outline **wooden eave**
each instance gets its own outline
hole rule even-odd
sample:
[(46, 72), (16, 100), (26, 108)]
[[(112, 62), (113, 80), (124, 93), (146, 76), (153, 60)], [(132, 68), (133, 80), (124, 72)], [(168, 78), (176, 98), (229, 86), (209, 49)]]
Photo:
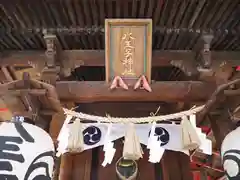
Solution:
[(78, 0), (79, 1), (71, 0), (64, 1), (56, 0), (35, 1), (23, 0), (22, 1), (14, 0), (10, 2), (6, 1), (1, 3), (0, 10), (1, 17), (0, 26), (0, 33), (2, 38), (0, 40), (0, 50), (14, 50), (45, 49), (46, 47), (42, 36), (44, 29), (57, 35), (63, 49), (104, 49), (104, 26), (105, 18), (153, 18), (153, 49), (166, 50), (198, 50), (202, 33), (213, 33), (214, 37), (211, 49), (219, 51), (239, 51), (239, 8), (238, 1), (227, 0), (223, 1), (187, 1), (177, 0), (173, 1), (143, 0), (138, 1), (132, 0), (117, 1), (115, 0), (96, 0), (92, 1)]

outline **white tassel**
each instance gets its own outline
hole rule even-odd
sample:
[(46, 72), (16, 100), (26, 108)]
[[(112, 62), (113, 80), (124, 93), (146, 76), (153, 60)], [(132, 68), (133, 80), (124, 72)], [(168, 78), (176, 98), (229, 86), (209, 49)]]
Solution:
[(196, 121), (196, 114), (193, 114), (189, 116), (190, 123), (191, 123), (194, 128), (197, 128)]
[(82, 152), (84, 148), (83, 136), (82, 129), (82, 125), (80, 121), (80, 119), (75, 119), (75, 120), (72, 124), (68, 124), (69, 130), (68, 142), (67, 151), (72, 152)]
[(66, 134), (65, 134), (67, 130), (67, 126), (70, 121), (72, 118), (72, 116), (68, 115), (67, 116), (61, 129), (57, 138), (58, 141), (60, 141), (64, 138)]
[(133, 123), (129, 124), (128, 128), (125, 135), (125, 139), (123, 151), (123, 155), (124, 159), (137, 160), (143, 157), (142, 155), (143, 153), (140, 142), (135, 130), (134, 125), (135, 124), (131, 124)]
[(198, 148), (201, 144), (201, 142), (199, 137), (196, 131), (196, 128), (192, 127), (194, 126), (192, 125), (187, 117), (188, 116), (183, 116), (182, 119), (181, 123), (182, 133), (182, 138), (183, 148), (189, 150), (193, 150)]
[(69, 130), (67, 126), (68, 126), (68, 124), (72, 118), (72, 116), (68, 115), (67, 116), (62, 127), (60, 131), (57, 139), (58, 141), (57, 153), (56, 156), (59, 157), (66, 152), (66, 150), (68, 142), (68, 138)]

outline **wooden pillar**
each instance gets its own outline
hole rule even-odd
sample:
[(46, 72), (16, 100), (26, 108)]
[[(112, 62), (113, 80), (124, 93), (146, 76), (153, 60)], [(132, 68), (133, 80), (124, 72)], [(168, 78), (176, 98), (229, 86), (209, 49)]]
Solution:
[(72, 179), (67, 179), (70, 180), (90, 180), (91, 178), (91, 173), (92, 167), (91, 169), (92, 159), (92, 150), (88, 150), (78, 154), (73, 154), (73, 160), (72, 175)]
[(59, 180), (60, 167), (61, 163), (61, 157), (54, 157), (54, 167), (52, 180)]
[[(88, 150), (86, 151), (81, 153), (73, 154), (68, 153), (61, 156), (61, 162), (59, 174), (59, 180), (90, 180), (91, 174), (92, 151), (93, 150)], [(63, 124), (65, 119), (65, 115), (62, 112), (55, 115), (51, 123), (50, 134), (51, 136), (54, 140), (56, 142), (59, 132)], [(74, 107), (74, 103), (70, 103), (66, 104), (67, 108), (72, 108)]]
[(190, 160), (189, 156), (184, 154), (185, 153), (171, 151), (167, 150), (164, 155), (163, 160), (162, 158), (164, 170), (164, 180), (193, 180), (193, 177), (190, 166)]
[[(190, 163), (191, 165), (190, 159), (191, 158), (187, 155), (183, 153), (177, 152), (175, 152), (176, 155), (178, 159), (178, 163), (181, 170), (182, 180), (193, 180), (193, 175), (192, 173)], [(175, 171), (171, 172), (174, 173), (174, 172)]]
[(209, 116), (209, 118), (211, 125), (212, 130), (216, 141), (216, 145), (218, 149), (220, 149), (222, 142), (227, 134), (233, 130), (234, 126), (231, 120), (227, 111), (227, 109), (225, 109), (223, 113), (221, 115)]
[[(60, 172), (59, 173), (59, 180), (72, 180), (72, 175), (73, 165), (74, 157), (70, 154), (65, 154), (60, 157), (61, 158), (60, 163), (60, 169), (56, 171)], [(49, 132), (52, 138), (56, 145), (57, 137), (62, 126), (64, 122), (65, 118), (64, 114), (62, 113), (58, 113), (53, 116), (50, 127), (50, 131)]]
[(59, 180), (72, 180), (72, 174), (73, 166), (74, 156), (70, 154), (64, 154), (63, 156), (62, 154), (61, 161), (61, 162), (59, 174)]
[[(74, 161), (74, 156), (68, 153), (61, 156), (59, 175), (59, 180), (72, 180), (73, 167)], [(49, 133), (56, 145), (57, 139), (57, 137), (63, 124), (65, 120), (65, 116), (63, 112), (59, 112), (52, 117), (52, 121), (51, 121)], [(70, 103), (66, 104), (67, 108), (71, 108), (74, 107), (74, 103)]]

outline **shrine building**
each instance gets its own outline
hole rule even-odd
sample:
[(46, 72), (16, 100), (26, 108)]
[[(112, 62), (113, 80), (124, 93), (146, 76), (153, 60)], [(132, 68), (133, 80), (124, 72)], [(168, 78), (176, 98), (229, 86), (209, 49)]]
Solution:
[[(38, 142), (38, 136), (44, 136), (47, 146), (42, 141), (35, 147), (41, 147), (43, 151), (54, 152), (51, 156), (54, 161), (54, 168), (43, 165), (47, 175), (36, 175), (37, 180), (172, 180), (222, 180), (227, 178), (234, 180), (240, 178), (240, 172), (234, 171), (233, 176), (228, 169), (230, 165), (226, 162), (235, 160), (236, 156), (229, 160), (228, 152), (240, 150), (233, 135), (228, 135), (239, 126), (240, 114), (239, 106), (240, 102), (240, 8), (238, 1), (228, 0), (84, 0), (10, 0), (0, 2), (0, 169), (0, 178), (14, 176), (13, 180), (30, 180), (39, 164), (33, 161), (31, 167), (21, 172), (13, 167), (28, 166), (26, 149), (22, 154), (25, 161), (5, 162), (4, 148), (9, 148), (1, 139), (9, 132), (19, 133), (22, 138), (16, 151), (24, 151), (24, 146), (33, 141), (31, 136)], [(229, 137), (233, 144), (226, 143)], [(240, 171), (240, 163), (235, 167)], [(34, 131), (40, 133), (35, 136)]]

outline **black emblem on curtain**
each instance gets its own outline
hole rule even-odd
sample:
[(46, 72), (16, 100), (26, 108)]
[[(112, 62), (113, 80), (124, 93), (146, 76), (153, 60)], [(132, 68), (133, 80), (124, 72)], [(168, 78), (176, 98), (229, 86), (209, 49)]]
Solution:
[(83, 130), (84, 142), (87, 145), (94, 145), (98, 143), (101, 139), (102, 134), (100, 129), (98, 127), (94, 126), (91, 126), (87, 127), (87, 128)]
[[(160, 146), (164, 146), (165, 145), (169, 142), (170, 138), (169, 132), (164, 128), (160, 127), (156, 127), (155, 130), (154, 136), (157, 136), (157, 140), (160, 141), (161, 141)], [(150, 136), (151, 131), (150, 129), (149, 136)]]

